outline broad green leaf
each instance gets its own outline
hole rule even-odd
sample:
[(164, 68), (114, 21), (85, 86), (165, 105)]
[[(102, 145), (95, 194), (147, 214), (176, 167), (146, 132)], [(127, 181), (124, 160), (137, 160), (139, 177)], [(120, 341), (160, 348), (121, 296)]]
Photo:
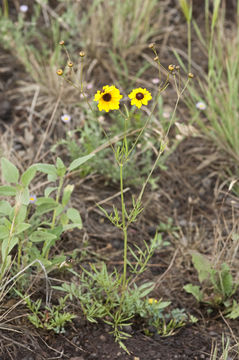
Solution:
[(35, 175), (37, 171), (37, 167), (34, 163), (34, 165), (32, 165), (22, 174), (21, 178), (21, 182), (23, 186), (27, 187), (35, 176)]
[(228, 313), (226, 317), (232, 319), (237, 319), (239, 316), (239, 304), (235, 301), (237, 300), (233, 300), (233, 304), (230, 310), (229, 315)]
[(34, 231), (29, 237), (30, 241), (35, 242), (40, 242), (49, 241), (57, 239), (57, 236), (53, 234), (46, 231), (40, 230), (36, 230), (38, 231)]
[(209, 280), (210, 278), (210, 276), (213, 270), (210, 262), (205, 256), (201, 254), (196, 252), (192, 252), (192, 258), (193, 264), (198, 273), (198, 276), (200, 283), (205, 280)]
[(10, 212), (11, 214), (12, 208), (11, 206), (7, 201), (3, 200), (1, 201), (0, 202), (0, 214), (7, 215), (5, 216), (9, 216)]
[(31, 225), (27, 223), (21, 223), (19, 224), (18, 224), (15, 230), (15, 235), (17, 235), (23, 232), (29, 228), (30, 226), (31, 228)]
[(227, 263), (223, 263), (221, 267), (221, 271), (220, 273), (222, 290), (225, 296), (230, 296), (233, 292), (234, 288), (233, 279), (230, 269), (230, 268)]
[(64, 189), (62, 199), (62, 205), (65, 206), (68, 204), (69, 200), (74, 189), (74, 185), (67, 185)]
[(9, 242), (9, 238), (5, 238), (2, 243), (2, 248), (1, 246), (2, 254), (2, 259), (4, 262), (5, 257), (10, 253), (13, 248), (18, 242), (18, 238), (16, 237), (12, 237)]
[(74, 160), (70, 165), (68, 169), (69, 171), (73, 171), (74, 170), (83, 164), (94, 156), (96, 154), (90, 154), (85, 156), (84, 156)]
[[(19, 224), (25, 221), (27, 213), (27, 206), (23, 205), (22, 205), (19, 210), (16, 216), (15, 221), (16, 224)], [(11, 216), (11, 220), (13, 219), (14, 213), (12, 213)]]
[(0, 225), (0, 239), (5, 239), (3, 238), (9, 237), (9, 233), (10, 233), (9, 229), (5, 226), (4, 225)]
[(35, 204), (36, 204), (36, 213), (41, 215), (43, 214), (51, 211), (58, 207), (58, 204), (54, 199), (50, 198), (40, 197), (42, 198), (38, 198)]
[(42, 255), (44, 258), (49, 251), (51, 247), (55, 245), (55, 242), (57, 238), (56, 236), (55, 238), (49, 239), (48, 238), (46, 242), (45, 240), (42, 250)]
[(201, 291), (199, 286), (194, 285), (190, 284), (188, 284), (183, 287), (183, 288), (186, 292), (191, 294), (195, 297), (198, 302), (201, 302), (203, 299), (203, 295), (202, 291)]
[(58, 189), (57, 187), (47, 187), (44, 192), (45, 197), (47, 197), (48, 198), (50, 194), (54, 191)]
[(20, 193), (18, 198), (20, 203), (24, 205), (28, 205), (30, 200), (30, 197), (29, 190), (26, 186), (26, 189), (25, 187), (21, 193)]
[(61, 177), (63, 177), (65, 175), (66, 171), (66, 167), (61, 159), (58, 156), (56, 163), (57, 171), (57, 175)]
[(55, 210), (56, 210), (56, 216), (59, 216), (64, 210), (64, 208), (60, 203)]
[(10, 186), (0, 186), (0, 196), (15, 196), (17, 192), (16, 187)]
[(78, 225), (77, 226), (80, 230), (82, 227), (82, 222), (81, 217), (79, 211), (73, 208), (69, 208), (67, 211), (67, 215), (69, 219), (70, 220), (74, 223)]
[(5, 180), (10, 183), (18, 183), (19, 176), (19, 172), (15, 165), (12, 163), (7, 159), (3, 157), (2, 159), (1, 157), (1, 163), (2, 175)]
[(53, 175), (57, 176), (57, 170), (55, 166), (50, 164), (39, 163), (34, 165), (36, 166), (36, 167), (38, 171), (45, 173), (49, 175)]
[(68, 224), (69, 220), (66, 214), (64, 213), (63, 213), (60, 218), (60, 222), (62, 226), (63, 224), (63, 226)]

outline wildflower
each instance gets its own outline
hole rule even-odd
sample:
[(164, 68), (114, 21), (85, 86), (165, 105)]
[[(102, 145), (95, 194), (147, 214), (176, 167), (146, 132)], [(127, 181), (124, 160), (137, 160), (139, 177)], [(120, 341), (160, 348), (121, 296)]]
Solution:
[(144, 88), (136, 88), (138, 89), (134, 89), (128, 96), (131, 100), (131, 105), (134, 105), (139, 108), (143, 105), (147, 105), (148, 103), (152, 98), (151, 93)]
[(21, 5), (19, 8), (21, 12), (26, 13), (28, 10), (28, 5)]
[(33, 203), (32, 204), (36, 202), (37, 198), (36, 195), (31, 195), (29, 199), (29, 203)]
[(156, 85), (159, 84), (160, 81), (159, 78), (153, 78), (152, 77), (151, 82)]
[(148, 301), (148, 302), (150, 305), (155, 304), (159, 301), (153, 298), (149, 298)]
[(98, 101), (98, 107), (100, 111), (104, 110), (109, 113), (109, 110), (114, 110), (119, 109), (119, 102), (122, 97), (123, 97), (120, 93), (119, 89), (112, 85), (113, 86), (105, 85), (101, 91), (98, 90), (96, 94), (95, 93), (94, 101)]
[(206, 104), (204, 102), (200, 101), (196, 103), (196, 108), (200, 110), (205, 110), (206, 108)]
[(61, 116), (61, 118), (62, 122), (67, 123), (71, 121), (71, 116), (67, 114), (65, 114)]
[(73, 68), (73, 64), (70, 60), (67, 64), (67, 66), (71, 68), (72, 66)]

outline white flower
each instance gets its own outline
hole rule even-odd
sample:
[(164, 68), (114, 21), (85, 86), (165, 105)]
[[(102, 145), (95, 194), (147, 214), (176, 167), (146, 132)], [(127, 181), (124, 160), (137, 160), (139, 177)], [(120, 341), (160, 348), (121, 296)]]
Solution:
[(71, 121), (71, 116), (67, 114), (65, 114), (61, 116), (61, 118), (62, 122), (67, 123)]
[(205, 110), (206, 108), (206, 104), (204, 102), (200, 101), (196, 103), (196, 108), (200, 110)]
[(36, 195), (31, 195), (29, 199), (29, 203), (35, 203), (37, 199)]
[(20, 8), (19, 8), (21, 12), (26, 13), (28, 10), (28, 5), (21, 5)]
[(155, 78), (151, 79), (151, 82), (156, 85), (159, 83), (159, 78)]

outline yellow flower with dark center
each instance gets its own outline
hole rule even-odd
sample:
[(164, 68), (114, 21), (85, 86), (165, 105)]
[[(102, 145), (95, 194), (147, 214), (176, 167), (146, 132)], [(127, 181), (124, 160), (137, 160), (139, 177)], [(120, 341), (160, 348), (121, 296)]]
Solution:
[(135, 105), (136, 107), (141, 108), (142, 105), (147, 105), (148, 103), (152, 98), (151, 93), (144, 88), (139, 88), (132, 90), (132, 91), (128, 96), (131, 100), (131, 105)]
[(98, 90), (96, 94), (95, 93), (94, 101), (98, 101), (98, 107), (100, 111), (104, 110), (109, 113), (109, 110), (114, 110), (119, 109), (119, 104), (120, 100), (123, 96), (120, 93), (119, 89), (112, 85), (113, 86), (105, 85), (102, 90)]

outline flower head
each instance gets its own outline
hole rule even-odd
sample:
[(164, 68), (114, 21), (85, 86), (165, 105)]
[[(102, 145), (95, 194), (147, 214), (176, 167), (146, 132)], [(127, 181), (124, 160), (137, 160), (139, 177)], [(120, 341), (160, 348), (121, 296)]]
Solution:
[(205, 110), (206, 108), (206, 104), (204, 102), (200, 101), (196, 103), (196, 108), (200, 110)]
[(20, 8), (19, 8), (21, 12), (26, 13), (28, 10), (28, 5), (21, 5)]
[(149, 298), (148, 301), (148, 302), (150, 305), (158, 303), (158, 300), (157, 300), (153, 298)]
[(31, 195), (29, 198), (29, 203), (35, 203), (37, 199), (36, 195)]
[(104, 110), (109, 113), (109, 110), (114, 110), (119, 109), (119, 104), (120, 100), (123, 96), (120, 93), (119, 88), (118, 90), (115, 86), (111, 86), (105, 85), (101, 91), (98, 90), (96, 94), (95, 93), (94, 101), (98, 101), (98, 107), (100, 111)]
[(61, 116), (61, 118), (62, 122), (67, 123), (71, 121), (71, 116), (67, 114), (65, 114)]
[(131, 100), (131, 105), (134, 105), (138, 107), (139, 108), (143, 105), (147, 105), (148, 103), (152, 98), (151, 93), (144, 88), (136, 88), (138, 89), (134, 89), (128, 96)]

